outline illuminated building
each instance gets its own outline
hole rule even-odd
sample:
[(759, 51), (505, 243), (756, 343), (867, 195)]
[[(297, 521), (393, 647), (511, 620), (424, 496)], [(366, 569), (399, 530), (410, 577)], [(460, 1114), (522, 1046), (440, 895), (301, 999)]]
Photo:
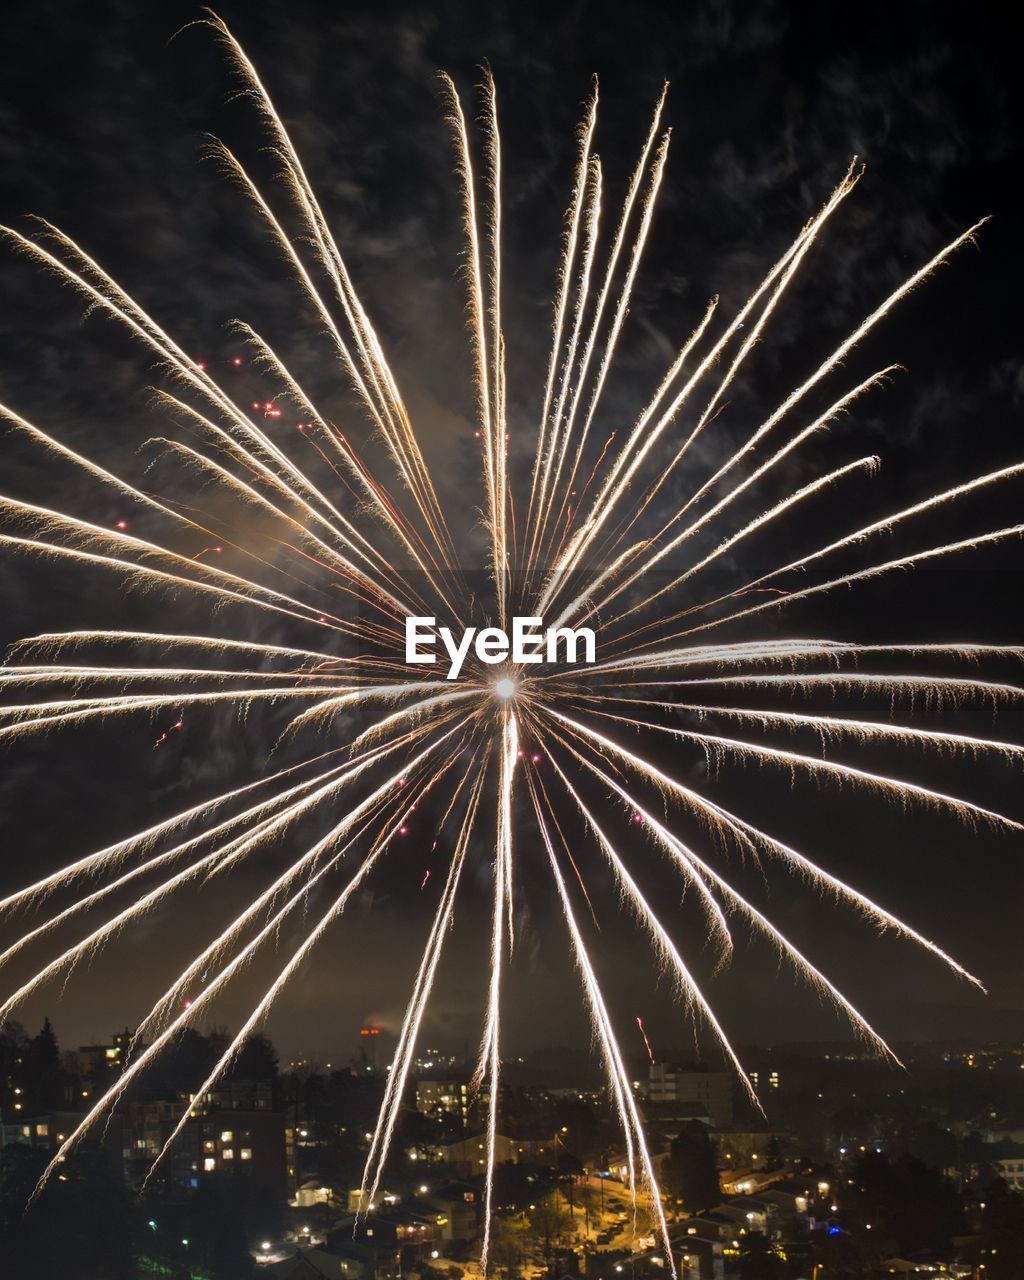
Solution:
[(115, 1034), (109, 1043), (81, 1046), (77, 1053), (79, 1075), (86, 1090), (104, 1092), (120, 1073), (124, 1064), (124, 1060), (135, 1033), (126, 1027), (122, 1032)]
[(733, 1077), (729, 1072), (694, 1069), (662, 1063), (650, 1065), (647, 1092), (648, 1100), (653, 1104), (696, 1103), (703, 1107), (714, 1124), (723, 1125), (731, 1123), (733, 1115)]
[(416, 1083), (416, 1110), (422, 1114), (440, 1120), (454, 1118), (464, 1125), (468, 1122), (471, 1101), (468, 1084), (465, 1080), (447, 1079), (422, 1079)]

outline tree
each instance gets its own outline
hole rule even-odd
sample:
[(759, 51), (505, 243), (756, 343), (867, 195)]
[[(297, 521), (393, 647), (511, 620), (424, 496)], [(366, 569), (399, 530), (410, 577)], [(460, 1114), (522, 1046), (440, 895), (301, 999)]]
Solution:
[(527, 1259), (527, 1240), (528, 1226), (523, 1217), (518, 1215), (511, 1217), (502, 1216), (495, 1219), (494, 1232), (490, 1254), (493, 1269), (503, 1275), (506, 1280), (517, 1280)]
[(667, 1191), (679, 1201), (688, 1212), (694, 1213), (714, 1206), (722, 1198), (715, 1164), (714, 1149), (705, 1126), (694, 1120), (683, 1128), (672, 1143), (662, 1174), (662, 1181)]
[(925, 1250), (946, 1251), (961, 1224), (962, 1208), (955, 1189), (950, 1181), (912, 1156), (902, 1155), (893, 1163), (884, 1155), (869, 1151), (859, 1160), (853, 1171), (853, 1185), (843, 1192), (843, 1203), (862, 1224), (870, 1223), (873, 1229), (897, 1242), (900, 1252), (906, 1254)]
[(783, 1147), (777, 1135), (773, 1134), (768, 1142), (765, 1154), (765, 1169), (770, 1170), (776, 1170), (781, 1168), (785, 1163)]
[(833, 1236), (823, 1230), (814, 1234), (810, 1266), (817, 1269), (823, 1280), (873, 1280), (881, 1274), (882, 1259), (893, 1252), (890, 1241), (886, 1246), (881, 1240), (873, 1239), (878, 1233), (874, 1231), (865, 1236), (855, 1236), (845, 1232)]
[(151, 1098), (174, 1099), (181, 1093), (187, 1094), (196, 1089), (209, 1073), (216, 1060), (211, 1040), (192, 1028), (185, 1028), (175, 1035), (157, 1057), (151, 1069), (147, 1070), (141, 1083), (132, 1089), (129, 1096), (139, 1095)]
[(65, 1077), (62, 1069), (59, 1046), (50, 1021), (46, 1018), (40, 1031), (28, 1042), (24, 1053), (25, 1103), (24, 1114), (40, 1113), (60, 1108), (64, 1102), (64, 1091)]
[(545, 1264), (550, 1267), (555, 1253), (560, 1247), (568, 1243), (571, 1237), (572, 1225), (558, 1192), (554, 1191), (536, 1203), (530, 1211), (529, 1224), (534, 1237), (540, 1246)]
[(784, 1255), (778, 1246), (762, 1233), (752, 1232), (745, 1235), (741, 1240), (737, 1265), (738, 1280), (781, 1280), (790, 1273)]
[(496, 1166), (494, 1173), (493, 1199), (495, 1204), (503, 1208), (523, 1211), (548, 1194), (552, 1186), (552, 1171), (544, 1166), (506, 1162)]
[(922, 1121), (905, 1133), (903, 1142), (906, 1152), (929, 1166), (941, 1170), (953, 1168), (957, 1162), (957, 1140), (948, 1128), (929, 1121)]
[[(979, 1232), (971, 1244), (968, 1257), (976, 1269), (975, 1274), (983, 1275), (988, 1280), (1015, 1280), (1024, 1273), (1024, 1197), (1008, 1188), (1004, 1180), (998, 1179), (985, 1188), (979, 1224)], [(980, 1270), (983, 1263), (986, 1270)]]
[(272, 1042), (265, 1036), (256, 1034), (250, 1036), (244, 1041), (225, 1075), (225, 1079), (251, 1082), (276, 1084), (278, 1074), (278, 1057)]
[(0, 1152), (0, 1251), (6, 1276), (73, 1276), (78, 1280), (133, 1280), (136, 1275), (133, 1242), (138, 1235), (139, 1219), (115, 1160), (103, 1149), (85, 1142), (63, 1162), (58, 1172), (34, 1201), (30, 1199), (50, 1156), (46, 1151), (15, 1142)]

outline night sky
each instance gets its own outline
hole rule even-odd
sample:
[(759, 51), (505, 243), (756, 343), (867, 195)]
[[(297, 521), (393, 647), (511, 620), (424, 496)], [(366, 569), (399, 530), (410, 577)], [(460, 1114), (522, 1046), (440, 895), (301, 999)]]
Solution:
[[(498, 80), (506, 169), (507, 318), (512, 423), (526, 432), (539, 410), (561, 221), (571, 185), (574, 130), (594, 72), (601, 78), (597, 148), (608, 176), (610, 207), (622, 194), (663, 80), (670, 80), (671, 156), (627, 336), (603, 409), (605, 423), (630, 422), (713, 293), (738, 306), (859, 155), (867, 174), (823, 237), (725, 411), (709, 451), (741, 437), (901, 280), (968, 225), (990, 214), (980, 235), (879, 327), (840, 373), (843, 388), (890, 361), (904, 366), (885, 389), (861, 401), (820, 447), (829, 460), (879, 453), (881, 474), (836, 493), (825, 537), (1021, 457), (1024, 122), (1018, 85), (1021, 30), (1001, 4), (440, 4), (406, 7), (294, 2), (224, 3), (218, 9), (254, 60), (289, 127), (391, 358), (449, 509), (469, 512), (477, 500), (470, 372), (463, 323), (459, 203), (435, 73), (447, 69), (467, 95), (485, 59)], [(341, 421), (353, 408), (308, 313), (241, 194), (202, 155), (209, 134), (224, 138), (260, 167), (260, 136), (209, 30), (180, 28), (202, 15), (189, 4), (40, 3), (7, 7), (0, 79), (0, 221), (25, 229), (25, 214), (42, 214), (75, 237), (244, 400), (268, 392), (256, 373), (230, 363), (242, 348), (227, 327), (238, 316), (264, 331)], [(747, 869), (751, 891), (888, 1037), (1024, 1034), (1020, 840), (855, 795), (737, 767), (709, 780), (709, 788), (873, 896), (952, 952), (991, 987), (985, 1000), (930, 960), (781, 878), (769, 888)], [(4, 747), (0, 756), (2, 893), (264, 766), (275, 724), (196, 716), (159, 752), (148, 720)], [(145, 353), (11, 250), (0, 247), (0, 400), (95, 459), (139, 477), (149, 437), (173, 432), (147, 391), (160, 376)], [(433, 905), (419, 892), (424, 850), (413, 841), (398, 853), (293, 984), (268, 1025), (283, 1050), (347, 1060), (364, 1018), (396, 1024)], [(1019, 541), (842, 596), (804, 612), (792, 633), (864, 640), (1022, 642)], [(21, 1013), (31, 1027), (47, 1012), (68, 1046), (136, 1022), (225, 910), (272, 867), (238, 875), (233, 894), (188, 892)], [(521, 942), (508, 996), (507, 1054), (589, 1041), (535, 833), (523, 830), (517, 906)], [(183, 623), (173, 606), (126, 601), (114, 585), (10, 558), (0, 566), (0, 642), (54, 627)], [(707, 986), (738, 1043), (845, 1035), (839, 1023), (780, 969), (769, 948), (741, 943), (731, 968)], [(666, 990), (594, 861), (599, 963), (623, 1030), (640, 1013), (661, 1055), (688, 1040)], [(489, 852), (482, 846), (424, 1039), (457, 1049), (476, 1037), (482, 996)], [(871, 761), (1023, 819), (1018, 768), (890, 750)], [(4, 434), (2, 492), (68, 508), (102, 524), (118, 519), (117, 502)], [(893, 553), (1020, 520), (1019, 482), (882, 542)], [(696, 914), (653, 869), (649, 885), (703, 976), (712, 970)], [(1024, 742), (1020, 711), (976, 708), (929, 722)], [(214, 1019), (231, 1026), (267, 969), (259, 964)], [(809, 530), (798, 525), (766, 549), (784, 557)], [(991, 678), (1016, 679), (1013, 665), (995, 665)], [(785, 485), (809, 478), (794, 460)]]

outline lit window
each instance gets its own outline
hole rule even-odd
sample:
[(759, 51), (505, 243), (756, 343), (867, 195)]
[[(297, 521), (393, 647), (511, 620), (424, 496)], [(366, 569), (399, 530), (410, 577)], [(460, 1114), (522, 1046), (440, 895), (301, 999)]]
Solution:
[(211, 1172), (215, 1170), (216, 1166), (216, 1158), (208, 1156), (204, 1158), (203, 1167), (205, 1172)]
[(203, 1148), (204, 1152), (211, 1153), (215, 1151), (215, 1142), (212, 1140), (207, 1140), (203, 1142)]
[(222, 1143), (229, 1143), (233, 1141), (233, 1131), (222, 1131), (220, 1135), (220, 1139)]
[(225, 1160), (232, 1160), (234, 1157), (234, 1152), (232, 1148), (225, 1148), (222, 1152), (222, 1158)]
[(240, 1148), (240, 1157), (244, 1162), (252, 1159), (252, 1148)]
[(114, 1047), (105, 1049), (105, 1057), (109, 1060), (113, 1060), (119, 1057), (119, 1048)]
[(47, 1123), (37, 1123), (35, 1127), (36, 1135), (40, 1137), (47, 1137), (49, 1133), (49, 1127)]

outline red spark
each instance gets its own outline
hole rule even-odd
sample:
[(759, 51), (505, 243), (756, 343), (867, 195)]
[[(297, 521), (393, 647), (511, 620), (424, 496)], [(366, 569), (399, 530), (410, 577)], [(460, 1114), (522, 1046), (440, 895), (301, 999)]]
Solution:
[(242, 362), (241, 357), (235, 356), (232, 361), (233, 365), (237, 367), (241, 366)]
[(115, 527), (119, 530), (123, 531), (127, 529), (128, 525), (126, 520), (122, 519), (117, 521)]
[(162, 732), (154, 744), (153, 749), (155, 750), (167, 740), (172, 732), (179, 730), (183, 727), (183, 715), (179, 719), (166, 730)]
[(426, 869), (420, 888), (421, 892), (426, 886), (430, 878), (431, 874), (431, 869)]
[(648, 1053), (651, 1065), (656, 1065), (656, 1061), (652, 1051), (651, 1046), (646, 1033), (642, 1019), (638, 1014), (636, 1020), (642, 1036), (646, 1049)]

